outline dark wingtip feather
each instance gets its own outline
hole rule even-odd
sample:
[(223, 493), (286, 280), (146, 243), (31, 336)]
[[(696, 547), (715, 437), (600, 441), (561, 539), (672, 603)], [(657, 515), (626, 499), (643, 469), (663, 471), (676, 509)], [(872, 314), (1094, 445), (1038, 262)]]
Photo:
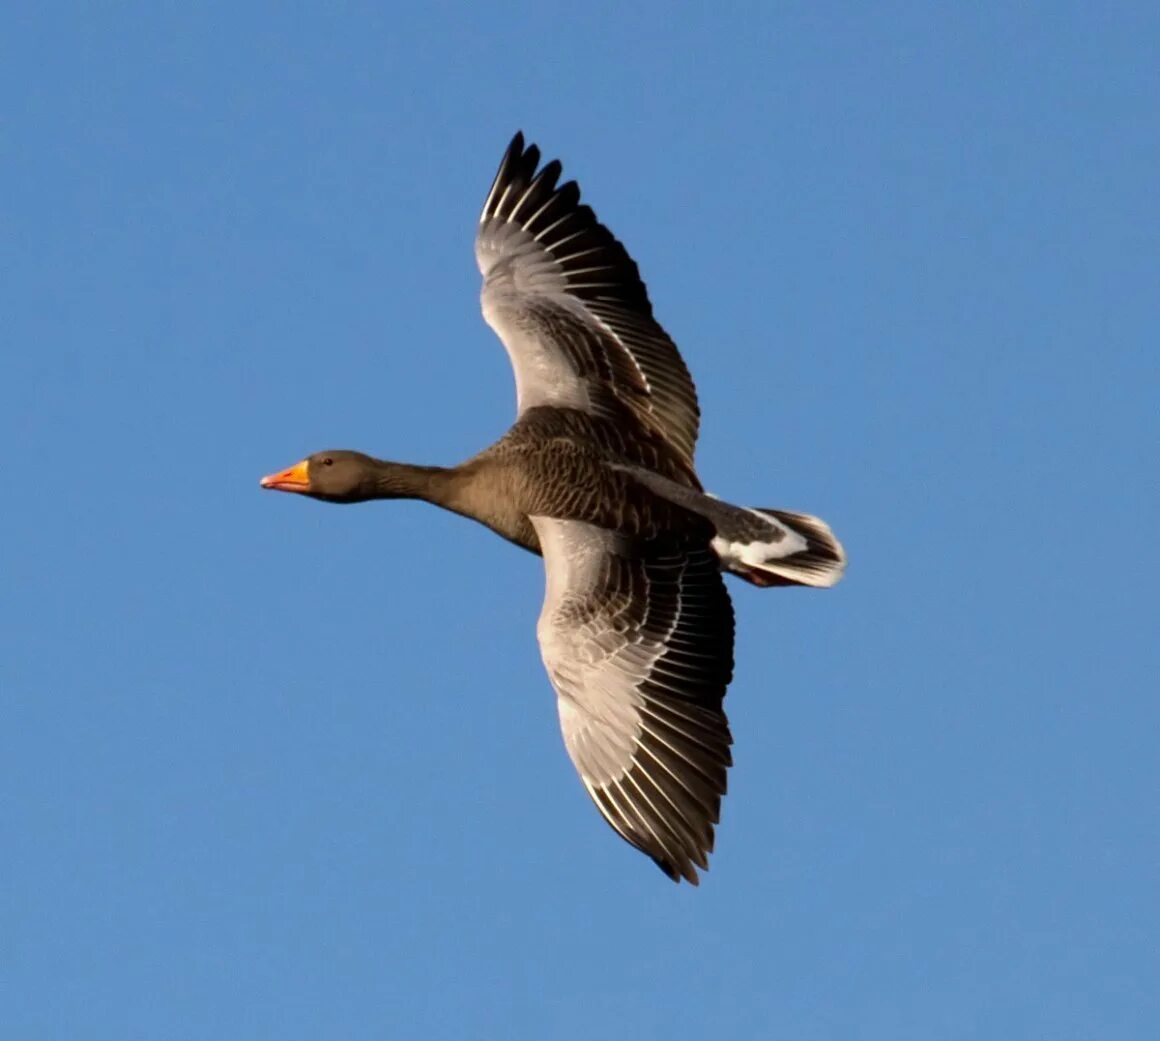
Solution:
[[(677, 885), (683, 880), (694, 886), (699, 886), (701, 880), (691, 862), (686, 862), (681, 865), (675, 865), (669, 861), (659, 857), (652, 856), (653, 861), (668, 878)], [(701, 867), (707, 870), (707, 863)]]
[(517, 130), (510, 142), (502, 158), (488, 193), (480, 218), (481, 224), (494, 213), (497, 199), (502, 196), (504, 187), (520, 179), (528, 180), (534, 173), (540, 157), (539, 149), (534, 145), (525, 147), (525, 138), (522, 130)]

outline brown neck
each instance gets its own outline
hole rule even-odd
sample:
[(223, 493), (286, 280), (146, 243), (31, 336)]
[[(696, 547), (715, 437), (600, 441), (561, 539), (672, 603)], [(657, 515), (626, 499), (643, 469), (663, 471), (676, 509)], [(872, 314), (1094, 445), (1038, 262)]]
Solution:
[(450, 468), (420, 466), (373, 459), (371, 465), (373, 473), (365, 499), (419, 499), (482, 523), (505, 538), (538, 553), (538, 543), (527, 517), (517, 509), (511, 487), (505, 482), (502, 470), (485, 471), (475, 460)]
[(454, 470), (447, 468), (415, 465), (381, 460), (374, 460), (373, 498), (390, 499), (419, 499), (441, 506), (447, 506), (452, 492)]

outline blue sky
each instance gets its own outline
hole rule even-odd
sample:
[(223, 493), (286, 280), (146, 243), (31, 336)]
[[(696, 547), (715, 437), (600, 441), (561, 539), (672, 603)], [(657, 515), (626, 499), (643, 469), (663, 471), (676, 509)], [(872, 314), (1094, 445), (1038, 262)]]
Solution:
[[(0, 14), (3, 44), (3, 499), (0, 689), (0, 1035), (16, 1039), (615, 1038), (858, 1039), (1155, 1037), (1158, 1008), (1156, 485), (1160, 132), (1156, 5), (595, 4), (67, 5)], [(640, 263), (657, 310), (696, 375), (705, 419), (698, 461), (708, 487), (737, 501), (816, 512), (830, 520), (852, 557), (846, 582), (826, 593), (731, 586), (739, 618), (738, 667), (728, 700), (737, 758), (712, 867), (699, 890), (674, 886), (599, 821), (567, 762), (533, 634), (543, 585), (540, 563), (467, 522), (412, 503), (339, 508), (259, 492), (257, 476), (328, 446), (449, 464), (498, 437), (514, 414), (506, 356), (479, 316), (472, 228), (497, 161), (517, 127), (557, 157)]]

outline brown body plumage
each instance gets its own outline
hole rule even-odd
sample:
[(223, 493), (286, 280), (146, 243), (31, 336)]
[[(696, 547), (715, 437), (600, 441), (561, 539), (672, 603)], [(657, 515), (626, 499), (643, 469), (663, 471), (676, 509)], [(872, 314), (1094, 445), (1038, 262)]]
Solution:
[(540, 407), (528, 410), (497, 443), (450, 472), (451, 498), (441, 505), (484, 523), (503, 537), (539, 554), (540, 546), (529, 517), (537, 515), (578, 520), (631, 535), (647, 537), (659, 531), (694, 526), (712, 537), (702, 519), (657, 494), (634, 477), (630, 469), (642, 466), (679, 483), (695, 486), (695, 478), (660, 444), (640, 443), (626, 437), (614, 424), (571, 410)]

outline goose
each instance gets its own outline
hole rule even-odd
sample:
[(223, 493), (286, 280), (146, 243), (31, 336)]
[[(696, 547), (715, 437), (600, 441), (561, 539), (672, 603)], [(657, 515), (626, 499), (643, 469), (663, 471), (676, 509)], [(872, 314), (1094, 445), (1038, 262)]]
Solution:
[(845, 571), (846, 553), (825, 522), (811, 515), (776, 509), (739, 507), (705, 493), (693, 464), (700, 412), (692, 378), (674, 342), (655, 319), (645, 284), (626, 249), (582, 201), (576, 181), (561, 182), (561, 162), (540, 163), (540, 150), (517, 133), (505, 153), (484, 204), (475, 239), (483, 316), (505, 346), (516, 378), (517, 415), (513, 426), (494, 444), (456, 467), (415, 466), (345, 450), (321, 451), (259, 481), (262, 487), (335, 503), (418, 498), (481, 523), (508, 541), (543, 557), (547, 585), (536, 631), (544, 666), (555, 693), (564, 743), (584, 787), (609, 826), (673, 880), (699, 884), (697, 869), (707, 870), (731, 759), (732, 736), (722, 703), (733, 672), (734, 617), (723, 572), (757, 586), (831, 587)]

